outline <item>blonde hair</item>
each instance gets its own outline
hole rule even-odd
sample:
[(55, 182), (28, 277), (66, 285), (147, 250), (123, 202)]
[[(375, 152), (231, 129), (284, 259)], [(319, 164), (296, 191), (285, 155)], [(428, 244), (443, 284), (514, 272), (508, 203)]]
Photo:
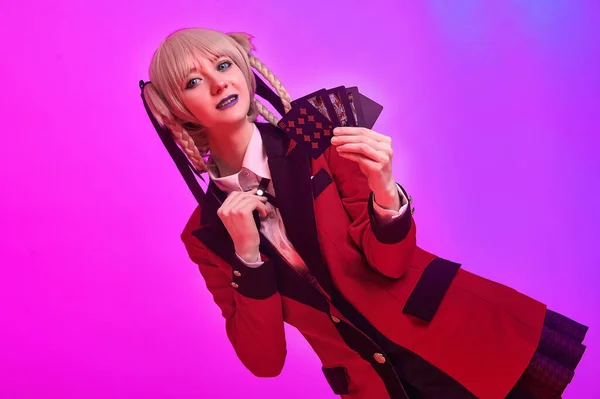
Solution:
[(241, 70), (247, 82), (251, 100), (248, 116), (253, 123), (259, 114), (271, 124), (276, 125), (278, 120), (269, 110), (254, 97), (256, 90), (256, 82), (251, 66), (264, 76), (280, 97), (286, 113), (291, 109), (289, 94), (274, 74), (251, 53), (254, 48), (250, 41), (253, 36), (243, 33), (232, 33), (226, 34), (213, 30), (197, 28), (187, 28), (175, 32), (165, 38), (154, 54), (149, 70), (150, 84), (146, 84), (143, 89), (143, 95), (153, 115), (161, 126), (169, 128), (175, 141), (187, 156), (194, 167), (201, 173), (207, 171), (206, 158), (209, 152), (207, 138), (198, 122), (182, 101), (180, 83), (188, 73), (190, 65), (200, 54), (218, 57), (224, 56), (231, 59)]

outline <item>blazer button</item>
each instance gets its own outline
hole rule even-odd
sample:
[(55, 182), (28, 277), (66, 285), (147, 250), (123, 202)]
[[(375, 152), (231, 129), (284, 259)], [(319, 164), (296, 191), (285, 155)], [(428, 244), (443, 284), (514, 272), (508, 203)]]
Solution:
[(236, 269), (233, 273), (235, 276), (240, 277), (241, 275), (241, 273), (237, 270)]
[(415, 208), (413, 206), (411, 210), (411, 214), (412, 216), (415, 212)]
[(233, 288), (238, 288), (239, 287), (238, 284), (237, 284), (234, 282), (231, 283), (231, 284)]
[(413, 203), (413, 199), (412, 196), (409, 195), (408, 201), (410, 205), (411, 204)]
[(335, 316), (333, 315), (331, 315), (331, 319), (334, 323), (338, 324), (336, 323), (340, 323), (341, 320)]
[(373, 356), (375, 360), (376, 361), (381, 364), (385, 363), (386, 360), (382, 353), (375, 353)]

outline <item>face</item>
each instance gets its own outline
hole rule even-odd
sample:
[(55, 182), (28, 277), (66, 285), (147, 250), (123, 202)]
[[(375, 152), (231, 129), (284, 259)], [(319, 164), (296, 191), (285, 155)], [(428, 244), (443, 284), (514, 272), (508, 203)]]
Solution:
[(181, 81), (182, 99), (184, 104), (188, 109), (198, 120), (208, 133), (222, 127), (236, 125), (245, 121), (250, 105), (250, 95), (247, 83), (241, 69), (230, 59), (226, 57), (220, 57), (215, 59), (211, 57), (199, 57), (197, 61), (190, 64), (190, 73)]

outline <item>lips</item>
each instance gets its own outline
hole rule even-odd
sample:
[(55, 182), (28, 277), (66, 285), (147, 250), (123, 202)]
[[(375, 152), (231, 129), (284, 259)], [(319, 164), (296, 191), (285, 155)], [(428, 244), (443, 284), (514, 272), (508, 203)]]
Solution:
[(236, 100), (237, 100), (238, 96), (234, 94), (228, 96), (222, 100), (217, 104), (216, 108), (219, 109), (227, 105), (228, 105)]

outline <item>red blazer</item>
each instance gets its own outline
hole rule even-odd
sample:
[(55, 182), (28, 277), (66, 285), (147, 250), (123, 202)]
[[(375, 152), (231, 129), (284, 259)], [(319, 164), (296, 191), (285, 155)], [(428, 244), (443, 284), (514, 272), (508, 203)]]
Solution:
[(475, 275), (461, 268), (459, 264), (443, 259), (416, 246), (416, 225), (410, 211), (387, 225), (378, 225), (374, 219), (372, 194), (357, 164), (341, 157), (331, 148), (315, 161), (298, 148), (288, 152), (291, 143), (284, 132), (268, 124), (258, 123), (267, 154), (278, 205), (290, 240), (319, 283), (320, 289), (307, 284), (277, 253), (265, 238), (261, 236), (261, 255), (265, 263), (257, 269), (247, 267), (235, 257), (233, 242), (216, 214), (224, 195), (212, 183), (205, 201), (194, 211), (181, 236), (190, 257), (198, 266), (207, 286), (226, 321), (227, 334), (239, 358), (252, 373), (261, 377), (277, 376), (282, 369), (287, 354), (283, 322), (294, 326), (305, 336), (323, 363), (323, 371), (333, 390), (346, 399), (404, 398), (403, 392), (390, 355), (399, 350), (402, 355), (392, 360), (408, 374), (437, 372), (460, 386), (464, 393), (456, 396), (442, 393), (439, 397), (504, 399), (526, 368), (537, 347), (545, 315), (545, 305), (510, 288)]

